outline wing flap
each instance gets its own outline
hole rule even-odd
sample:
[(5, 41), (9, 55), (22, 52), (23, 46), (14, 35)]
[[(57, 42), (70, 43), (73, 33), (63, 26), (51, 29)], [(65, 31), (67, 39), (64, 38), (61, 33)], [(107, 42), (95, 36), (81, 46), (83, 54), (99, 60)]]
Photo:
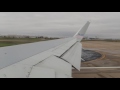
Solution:
[(67, 75), (62, 73), (57, 73), (56, 71), (56, 78), (73, 78)]
[(29, 75), (29, 78), (56, 78), (55, 74), (55, 70), (53, 69), (46, 68), (38, 67), (33, 67)]
[(16, 64), (12, 65), (3, 69), (0, 70), (0, 78), (27, 78), (32, 68), (32, 66), (28, 65), (19, 64)]
[(75, 37), (74, 39), (64, 44), (58, 48), (54, 49), (52, 52), (53, 54), (60, 57), (63, 53), (65, 53), (70, 47), (71, 49), (71, 46), (75, 44), (77, 42)]
[(80, 70), (81, 59), (82, 47), (82, 46), (78, 41), (74, 46), (61, 57), (62, 58), (71, 64), (77, 69)]
[(56, 72), (65, 74), (69, 76), (71, 76), (72, 72), (72, 68), (71, 64), (70, 64), (63, 60), (57, 57), (53, 56), (50, 57), (46, 59), (42, 62), (36, 65), (36, 67), (43, 67), (47, 68), (54, 69)]
[(32, 66), (37, 64), (41, 62), (52, 55), (51, 51), (50, 53), (49, 51), (50, 50), (46, 51), (42, 53), (35, 55), (24, 60), (19, 62), (19, 63), (23, 64), (32, 65)]

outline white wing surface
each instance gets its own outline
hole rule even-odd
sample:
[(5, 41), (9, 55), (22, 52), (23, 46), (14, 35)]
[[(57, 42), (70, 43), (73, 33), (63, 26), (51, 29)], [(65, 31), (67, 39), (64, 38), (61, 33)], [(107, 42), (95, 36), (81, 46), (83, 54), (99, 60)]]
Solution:
[(54, 40), (48, 41), (39, 42), (35, 43), (19, 45), (6, 47), (0, 48), (0, 78), (71, 78), (72, 76), (72, 67), (74, 67), (79, 70), (80, 70), (81, 59), (82, 47), (81, 43), (78, 41), (81, 41), (90, 23), (91, 22), (87, 22), (82, 29), (77, 32), (74, 36), (74, 37), (63, 39)]

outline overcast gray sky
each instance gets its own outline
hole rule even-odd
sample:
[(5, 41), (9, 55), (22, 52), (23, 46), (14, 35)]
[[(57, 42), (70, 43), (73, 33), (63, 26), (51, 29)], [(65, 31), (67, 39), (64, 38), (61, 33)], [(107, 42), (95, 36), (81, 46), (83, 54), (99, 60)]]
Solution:
[(87, 36), (96, 37), (94, 36), (109, 38), (119, 38), (120, 40), (120, 12), (0, 12), (0, 34), (2, 35), (6, 35), (10, 34), (15, 35), (13, 34), (22, 35), (36, 35), (55, 36), (59, 36), (66, 37), (73, 36), (87, 21), (91, 21), (91, 23), (86, 35)]

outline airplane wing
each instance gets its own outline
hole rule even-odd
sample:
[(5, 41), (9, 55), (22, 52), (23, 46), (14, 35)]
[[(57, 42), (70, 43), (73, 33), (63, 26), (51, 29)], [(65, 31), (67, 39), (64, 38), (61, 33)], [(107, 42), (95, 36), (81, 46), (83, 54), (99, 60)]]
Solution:
[(80, 42), (82, 39), (90, 23), (91, 22), (87, 22), (83, 27), (83, 28), (76, 33), (73, 37), (69, 38), (53, 40), (40, 42), (33, 43), (29, 44), (25, 44), (19, 45), (11, 46), (0, 48), (0, 78), (71, 78), (72, 76), (72, 67), (77, 68), (75, 69), (80, 70), (81, 56), (82, 50), (82, 46)]

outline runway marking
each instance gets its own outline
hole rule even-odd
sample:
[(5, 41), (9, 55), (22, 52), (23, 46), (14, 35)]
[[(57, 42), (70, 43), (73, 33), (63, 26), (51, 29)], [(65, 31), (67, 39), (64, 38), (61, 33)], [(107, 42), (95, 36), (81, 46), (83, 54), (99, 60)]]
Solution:
[(116, 56), (120, 57), (120, 55), (113, 55)]
[(99, 51), (94, 51), (101, 54), (102, 56), (99, 58), (94, 60), (101, 60), (105, 58), (107, 56), (105, 54)]
[(120, 67), (81, 67), (81, 69), (119, 69)]

